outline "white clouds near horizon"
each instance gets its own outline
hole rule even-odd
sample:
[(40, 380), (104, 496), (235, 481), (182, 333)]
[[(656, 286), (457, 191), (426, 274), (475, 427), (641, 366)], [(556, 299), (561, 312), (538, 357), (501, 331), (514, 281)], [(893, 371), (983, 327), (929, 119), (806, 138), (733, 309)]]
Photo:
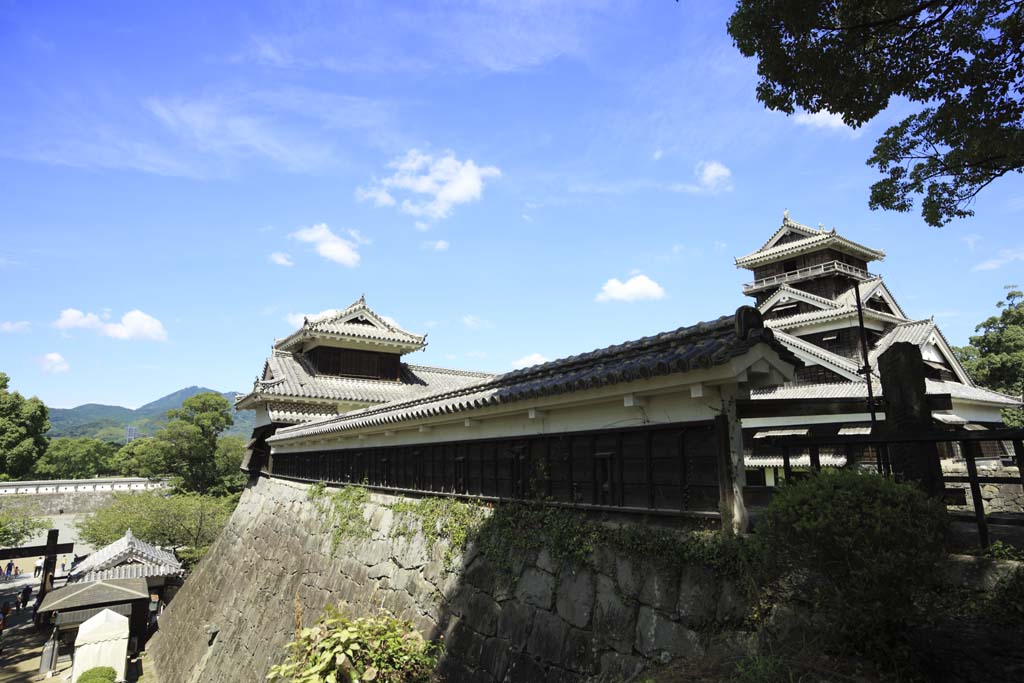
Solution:
[(30, 321), (4, 321), (0, 323), (0, 332), (7, 333), (18, 333), (28, 331), (31, 326)]
[(70, 365), (66, 359), (59, 353), (55, 352), (51, 352), (43, 355), (39, 360), (43, 372), (50, 374), (59, 374), (68, 372), (70, 369)]
[[(389, 163), (388, 167), (394, 170), (392, 174), (365, 187), (358, 187), (354, 193), (358, 201), (371, 201), (378, 207), (398, 206), (403, 213), (428, 221), (438, 221), (448, 217), (456, 205), (477, 201), (482, 197), (486, 179), (501, 177), (501, 170), (494, 166), (478, 166), (471, 158), (460, 162), (452, 151), (446, 151), (442, 156), (436, 157), (414, 148), (401, 157)], [(394, 195), (402, 191), (409, 195), (399, 202)], [(423, 229), (426, 224), (422, 220), (417, 223), (417, 229)]]
[(550, 361), (550, 359), (539, 353), (535, 352), (524, 356), (516, 360), (511, 364), (514, 369), (518, 369), (528, 367), (545, 363)]
[(618, 301), (630, 302), (642, 300), (654, 300), (663, 299), (666, 295), (665, 290), (657, 283), (645, 275), (640, 274), (634, 276), (623, 282), (616, 278), (609, 279), (602, 287), (601, 291), (595, 296), (595, 301), (599, 302)]
[(271, 262), (277, 265), (288, 267), (294, 266), (294, 263), (290, 256), (286, 253), (280, 252), (273, 252), (268, 257)]
[(319, 255), (328, 260), (350, 267), (356, 267), (360, 264), (361, 258), (358, 252), (358, 246), (355, 242), (344, 239), (332, 231), (326, 223), (320, 223), (309, 227), (300, 229), (292, 233), (290, 237), (305, 243), (312, 244)]
[(120, 322), (109, 322), (104, 319), (109, 316), (105, 313), (101, 316), (72, 308), (62, 309), (58, 318), (52, 325), (59, 330), (90, 329), (108, 337), (124, 340), (142, 340), (163, 341), (167, 339), (166, 329), (160, 320), (138, 309), (131, 310), (122, 316)]

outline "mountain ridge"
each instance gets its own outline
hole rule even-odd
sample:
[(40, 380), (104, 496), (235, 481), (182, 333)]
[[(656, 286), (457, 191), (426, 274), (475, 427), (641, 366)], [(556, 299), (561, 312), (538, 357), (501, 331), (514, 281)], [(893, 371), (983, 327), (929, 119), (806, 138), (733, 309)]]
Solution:
[[(232, 406), (239, 392), (221, 392), (210, 388), (192, 385), (158, 398), (135, 409), (126, 408), (122, 406), (88, 403), (71, 408), (49, 408), (51, 426), (48, 435), (53, 438), (66, 437), (87, 437), (116, 442), (125, 442), (127, 427), (134, 426), (139, 436), (152, 436), (166, 421), (166, 412), (180, 407), (187, 398), (202, 393), (216, 393), (225, 397)], [(232, 411), (234, 425), (223, 434), (248, 437), (253, 427), (254, 411)]]

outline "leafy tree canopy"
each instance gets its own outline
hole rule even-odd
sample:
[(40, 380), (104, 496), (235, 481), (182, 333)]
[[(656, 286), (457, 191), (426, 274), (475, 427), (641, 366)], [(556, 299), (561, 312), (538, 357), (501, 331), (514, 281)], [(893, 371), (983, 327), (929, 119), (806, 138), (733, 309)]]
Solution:
[(897, 96), (917, 105), (918, 110), (887, 130), (878, 140), (869, 162), (883, 175), (871, 188), (870, 207), (906, 212), (912, 208), (914, 195), (920, 195), (923, 220), (936, 227), (973, 213), (969, 207), (980, 190), (1004, 174), (1024, 171), (1024, 3), (1014, 0), (740, 0), (727, 28), (742, 54), (758, 58), (758, 98), (769, 108), (792, 113), (799, 107), (811, 112), (825, 111), (840, 115), (846, 124), (856, 128), (873, 118)]
[[(1019, 397), (1024, 393), (1024, 293), (1014, 285), (1006, 286), (1007, 292), (1004, 300), (997, 303), (998, 315), (990, 317), (978, 325), (975, 330), (981, 334), (971, 337), (969, 346), (956, 349), (959, 358), (976, 382), (996, 390)], [(1004, 410), (1004, 421), (1011, 426), (1024, 426), (1024, 410)]]
[(246, 483), (246, 476), (240, 469), (241, 464), (245, 453), (246, 443), (241, 437), (233, 436), (224, 436), (218, 439), (215, 454), (215, 461), (218, 483), (213, 489), (214, 492), (233, 493), (241, 491)]
[(70, 479), (87, 478), (114, 473), (112, 460), (117, 450), (116, 444), (89, 438), (60, 438), (51, 440), (46, 452), (35, 464), (34, 474), (41, 479)]
[(172, 470), (172, 454), (169, 446), (166, 442), (156, 438), (147, 437), (136, 439), (122, 446), (112, 458), (112, 468), (118, 473), (124, 476), (133, 476), (155, 478), (170, 474)]
[(19, 501), (0, 500), (0, 547), (15, 547), (19, 546), (40, 531), (49, 527), (49, 520), (37, 516), (37, 512), (34, 508)]
[(156, 434), (156, 438), (167, 443), (172, 459), (170, 472), (180, 477), (180, 488), (187, 491), (207, 492), (219, 485), (219, 472), (216, 458), (217, 440), (220, 433), (233, 424), (229, 402), (222, 396), (215, 393), (202, 393), (186, 399), (181, 408), (168, 411), (169, 423)]
[(47, 407), (37, 398), (25, 399), (20, 393), (8, 391), (9, 376), (0, 371), (0, 479), (20, 479), (29, 474), (38, 459), (43, 455), (47, 445), (45, 434), (49, 427)]
[(188, 493), (169, 495), (155, 492), (116, 494), (109, 504), (85, 518), (78, 526), (81, 539), (97, 548), (119, 539), (129, 527), (135, 536), (147, 542), (178, 549), (181, 558), (198, 558), (219, 535), (237, 502), (237, 497), (217, 497)]

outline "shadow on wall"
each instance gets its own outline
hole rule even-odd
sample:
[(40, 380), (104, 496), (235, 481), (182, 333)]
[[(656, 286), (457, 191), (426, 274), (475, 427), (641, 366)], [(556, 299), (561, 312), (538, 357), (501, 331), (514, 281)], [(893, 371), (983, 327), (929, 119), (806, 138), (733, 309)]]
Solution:
[(263, 680), (269, 667), (283, 659), (297, 617), (306, 626), (316, 621), (326, 604), (341, 604), (352, 617), (384, 612), (409, 621), (425, 636), (445, 642), (442, 671), (448, 681), (622, 681), (647, 664), (700, 655), (743, 656), (755, 649), (757, 635), (741, 627), (749, 609), (736, 582), (715, 568), (716, 539), (660, 546), (661, 532), (640, 534), (633, 525), (600, 526), (552, 509), (518, 506), (493, 513), (442, 498), (405, 499), (362, 493), (369, 500), (353, 515), (351, 494), (339, 503), (328, 488), (310, 499), (310, 486), (263, 478), (250, 484), (224, 533), (166, 611), (150, 650), (161, 679), (195, 683)]

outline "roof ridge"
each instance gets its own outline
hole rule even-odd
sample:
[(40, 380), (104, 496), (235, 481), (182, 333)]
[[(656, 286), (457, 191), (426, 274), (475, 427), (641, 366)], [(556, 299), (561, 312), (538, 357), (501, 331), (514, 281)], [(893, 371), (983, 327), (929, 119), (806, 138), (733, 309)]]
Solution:
[(496, 376), (501, 373), (490, 373), (486, 372), (442, 367), (417, 364), (403, 364), (410, 369), (441, 372), (454, 375), (463, 376), (469, 376), (492, 377)]

